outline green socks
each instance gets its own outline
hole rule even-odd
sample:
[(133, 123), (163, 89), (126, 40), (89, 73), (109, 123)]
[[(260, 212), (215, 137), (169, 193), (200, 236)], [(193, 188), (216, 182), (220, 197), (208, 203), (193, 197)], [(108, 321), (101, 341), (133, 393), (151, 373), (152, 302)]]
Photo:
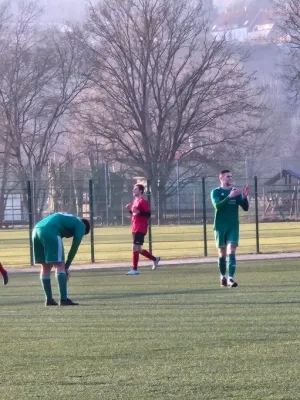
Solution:
[(236, 266), (236, 258), (235, 254), (229, 254), (228, 257), (228, 276), (232, 278), (234, 277)]
[(226, 258), (224, 257), (219, 257), (218, 261), (218, 265), (220, 273), (223, 276), (225, 276), (226, 272)]
[(67, 279), (66, 274), (65, 272), (61, 272), (55, 275), (58, 283), (58, 286), (61, 300), (66, 300), (67, 298)]
[(52, 300), (52, 295), (51, 280), (50, 275), (41, 275), (41, 282), (44, 292), (47, 301), (48, 300)]
[[(66, 300), (67, 298), (67, 280), (66, 273), (62, 272), (55, 275), (58, 283), (58, 286), (61, 300)], [(41, 281), (44, 292), (47, 301), (48, 300), (52, 300), (53, 298), (52, 296), (51, 279), (50, 275), (42, 275), (41, 277)]]

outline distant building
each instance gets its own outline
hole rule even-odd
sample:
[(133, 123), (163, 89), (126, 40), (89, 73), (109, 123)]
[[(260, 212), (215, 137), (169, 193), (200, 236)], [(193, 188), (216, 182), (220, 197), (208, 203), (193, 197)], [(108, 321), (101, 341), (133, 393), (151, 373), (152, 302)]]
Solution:
[(23, 193), (9, 193), (7, 197), (5, 205), (4, 216), (3, 220), (0, 226), (11, 226), (21, 224), (28, 222), (28, 213), (26, 208), (23, 202)]
[[(261, 41), (265, 42), (271, 41), (271, 33), (274, 30), (275, 22), (274, 16), (272, 10), (266, 9), (259, 9), (252, 7), (243, 7), (245, 8), (223, 12), (218, 15), (212, 26), (211, 32), (213, 36), (220, 40), (224, 37), (229, 41), (248, 42), (254, 42)], [(273, 34), (272, 39), (275, 39)]]

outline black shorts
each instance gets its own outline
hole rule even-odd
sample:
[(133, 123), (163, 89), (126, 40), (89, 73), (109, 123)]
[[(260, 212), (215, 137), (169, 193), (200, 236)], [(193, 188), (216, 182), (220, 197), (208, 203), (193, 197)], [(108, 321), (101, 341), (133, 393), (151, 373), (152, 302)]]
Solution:
[(138, 245), (142, 245), (144, 244), (144, 240), (146, 235), (145, 233), (137, 232), (132, 234), (133, 236), (133, 244)]

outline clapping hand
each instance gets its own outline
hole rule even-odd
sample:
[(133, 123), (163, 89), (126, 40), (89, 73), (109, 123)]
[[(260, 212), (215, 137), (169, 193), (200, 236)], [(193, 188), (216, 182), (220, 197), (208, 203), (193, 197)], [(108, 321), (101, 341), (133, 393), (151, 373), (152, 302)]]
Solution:
[(242, 190), (234, 188), (233, 187), (228, 197), (230, 198), (234, 198), (242, 194)]
[(249, 194), (249, 185), (246, 185), (242, 190), (242, 192), (243, 198), (247, 198)]

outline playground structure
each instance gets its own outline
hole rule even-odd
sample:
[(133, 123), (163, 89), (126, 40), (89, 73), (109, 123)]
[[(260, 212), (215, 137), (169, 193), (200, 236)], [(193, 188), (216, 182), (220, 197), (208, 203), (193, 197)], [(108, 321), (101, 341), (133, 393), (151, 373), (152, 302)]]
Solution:
[(263, 213), (263, 220), (298, 220), (300, 217), (300, 198), (299, 194), (300, 190), (300, 173), (293, 170), (284, 169), (265, 182), (264, 181), (262, 201)]

